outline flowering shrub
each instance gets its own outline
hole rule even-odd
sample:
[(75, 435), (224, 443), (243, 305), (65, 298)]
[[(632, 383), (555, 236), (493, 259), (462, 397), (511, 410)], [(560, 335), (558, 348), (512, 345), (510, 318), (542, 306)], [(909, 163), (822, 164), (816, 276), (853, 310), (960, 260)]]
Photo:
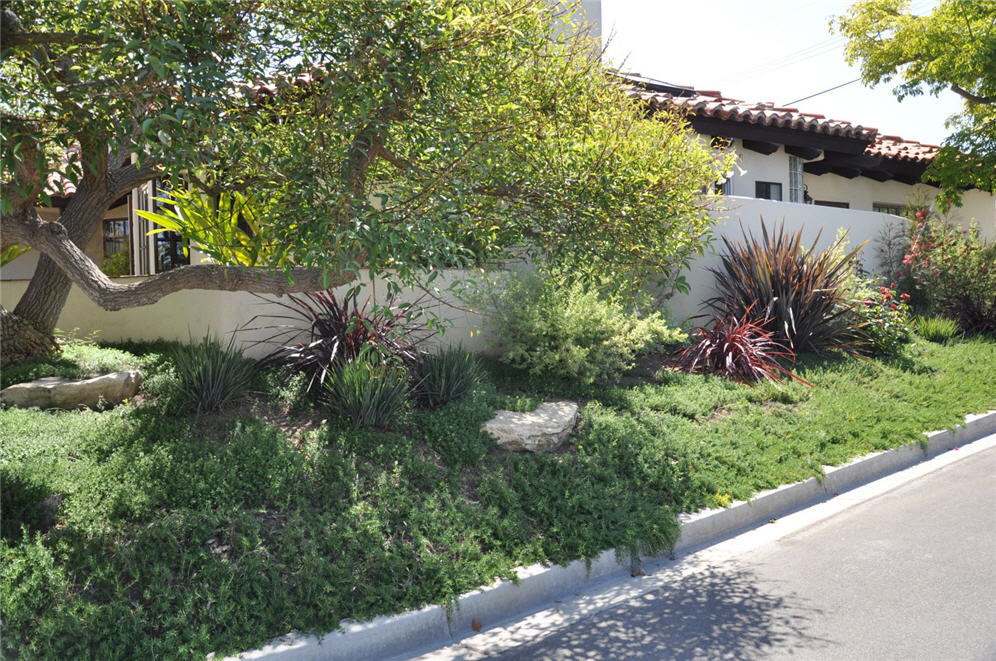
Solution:
[(971, 333), (996, 333), (996, 246), (981, 239), (977, 225), (963, 230), (947, 224), (940, 219), (932, 220), (924, 209), (915, 214), (916, 223), (909, 250), (902, 260), (911, 284), (909, 293), (921, 299), (925, 308), (936, 314), (943, 314), (955, 320), (963, 331)]
[(877, 285), (874, 280), (865, 278), (852, 293), (856, 300), (857, 305), (852, 308), (852, 314), (858, 323), (858, 332), (864, 344), (865, 352), (883, 355), (895, 355), (912, 339), (911, 328), (912, 321), (909, 307), (910, 294), (897, 292), (897, 283), (893, 282), (888, 286)]

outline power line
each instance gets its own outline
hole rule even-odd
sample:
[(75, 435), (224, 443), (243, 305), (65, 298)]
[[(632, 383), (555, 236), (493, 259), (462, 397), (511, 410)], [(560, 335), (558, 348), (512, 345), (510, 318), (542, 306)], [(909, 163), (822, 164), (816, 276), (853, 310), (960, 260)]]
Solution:
[(799, 99), (782, 104), (782, 107), (787, 107), (792, 105), (821, 95), (860, 81), (861, 77), (853, 80), (843, 83)]

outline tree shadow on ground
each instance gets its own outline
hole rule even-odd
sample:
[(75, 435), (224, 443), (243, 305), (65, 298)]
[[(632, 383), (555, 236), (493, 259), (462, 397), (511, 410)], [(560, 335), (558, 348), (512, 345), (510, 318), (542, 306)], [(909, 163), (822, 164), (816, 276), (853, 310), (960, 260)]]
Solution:
[(795, 594), (780, 594), (758, 584), (758, 579), (752, 571), (738, 568), (711, 566), (677, 580), (671, 585), (648, 592), (622, 605), (585, 618), (567, 629), (499, 655), (500, 659), (602, 659), (606, 660), (629, 659), (765, 659), (775, 651), (789, 655), (833, 647), (835, 642), (808, 634), (811, 621), (823, 613)]

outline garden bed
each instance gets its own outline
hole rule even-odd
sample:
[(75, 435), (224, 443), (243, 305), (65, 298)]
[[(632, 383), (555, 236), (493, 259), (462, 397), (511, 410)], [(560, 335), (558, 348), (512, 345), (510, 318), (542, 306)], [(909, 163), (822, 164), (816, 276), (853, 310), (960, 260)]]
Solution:
[[(433, 411), (409, 410), (392, 431), (359, 431), (295, 403), (296, 391), (277, 375), (261, 375), (258, 398), (209, 417), (184, 414), (170, 395), (173, 375), (161, 344), (106, 349), (71, 343), (63, 359), (3, 373), (3, 381), (51, 375), (81, 376), (98, 368), (142, 367), (148, 376), (142, 399), (104, 412), (47, 412), (11, 409), (0, 411), (3, 526), (2, 602), (5, 650), (23, 658), (185, 658), (247, 650), (289, 630), (331, 630), (344, 618), (360, 619), (446, 601), (533, 562), (569, 562), (616, 546), (644, 554), (665, 551), (677, 533), (676, 514), (749, 497), (754, 492), (819, 474), (822, 466), (920, 439), (923, 430), (954, 426), (968, 413), (996, 408), (996, 340), (975, 339), (944, 345), (921, 343), (898, 360), (804, 358), (792, 369), (816, 388), (797, 383), (742, 386), (719, 378), (657, 370), (651, 360), (618, 384), (585, 386), (534, 377), (491, 363), (471, 397)], [(526, 410), (553, 397), (571, 397), (585, 403), (580, 430), (555, 456), (504, 453), (477, 430), (499, 408)]]

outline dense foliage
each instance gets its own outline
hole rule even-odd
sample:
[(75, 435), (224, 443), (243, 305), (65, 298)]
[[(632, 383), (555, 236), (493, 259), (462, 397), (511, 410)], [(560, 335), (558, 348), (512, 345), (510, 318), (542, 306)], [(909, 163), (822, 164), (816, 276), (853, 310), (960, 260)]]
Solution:
[(881, 286), (875, 278), (864, 278), (859, 280), (857, 286), (848, 292), (853, 302), (850, 314), (855, 322), (854, 329), (861, 343), (859, 347), (863, 352), (881, 355), (898, 355), (912, 339), (911, 331), (912, 317), (908, 301), (911, 296), (907, 293), (900, 293), (895, 282)]
[[(619, 274), (672, 272), (698, 251), (711, 219), (700, 194), (727, 169), (675, 114), (660, 113), (653, 118), (607, 75), (585, 30), (563, 29), (575, 19), (562, 5), (541, 0), (376, 0), (361, 3), (318, 0), (178, 0), (170, 2), (11, 0), (4, 3), (1, 97), (3, 104), (3, 251), (16, 242), (42, 251), (46, 265), (14, 313), (44, 332), (51, 331), (71, 280), (102, 307), (113, 309), (147, 304), (184, 287), (281, 293), (351, 282), (368, 271), (388, 278), (388, 288), (430, 280), (435, 270), (498, 258), (515, 246)], [(218, 264), (192, 264), (127, 287), (108, 280), (80, 249), (97, 230), (108, 206), (132, 189), (165, 179), (207, 195), (179, 200), (181, 207), (202, 206), (186, 223), (164, 211), (160, 220), (203, 246)], [(59, 222), (67, 232), (49, 231), (35, 209), (49, 203), (51, 181), (62, 192), (75, 187)]]
[(765, 327), (797, 353), (809, 351), (816, 352), (853, 347), (854, 329), (847, 316), (852, 305), (846, 299), (846, 285), (851, 275), (855, 256), (862, 245), (846, 253), (841, 247), (846, 238), (839, 236), (829, 250), (817, 251), (818, 236), (811, 247), (805, 248), (802, 241), (802, 229), (791, 235), (782, 223), (771, 234), (762, 218), (760, 238), (744, 228), (741, 243), (723, 236), (726, 252), (722, 255), (720, 267), (712, 269), (718, 294), (705, 303), (719, 315), (744, 319), (750, 310), (767, 320)]
[(954, 319), (964, 332), (996, 334), (996, 244), (981, 239), (977, 225), (965, 230), (946, 223), (941, 219), (929, 219), (916, 234), (905, 259), (911, 279), (918, 291), (922, 293), (927, 309)]
[(962, 97), (964, 110), (949, 121), (953, 131), (927, 171), (926, 178), (941, 182), (945, 190), (939, 199), (943, 205), (958, 201), (964, 187), (993, 192), (996, 187), (996, 69), (992, 64), (996, 57), (996, 6), (989, 0), (943, 0), (929, 11), (919, 15), (911, 9), (910, 0), (863, 0), (853, 4), (846, 15), (837, 18), (836, 28), (847, 40), (845, 53), (849, 62), (860, 64), (863, 82), (873, 85), (896, 80), (894, 94), (901, 100), (926, 93), (937, 95), (948, 89)]
[(666, 344), (684, 341), (685, 335), (679, 330), (670, 328), (659, 311), (643, 315), (626, 308), (629, 303), (625, 298), (600, 292), (598, 288), (570, 279), (561, 273), (541, 271), (524, 274), (512, 274), (500, 282), (487, 303), (492, 314), (491, 326), (494, 340), (505, 362), (532, 372), (589, 383), (614, 377), (631, 367), (638, 353)]

